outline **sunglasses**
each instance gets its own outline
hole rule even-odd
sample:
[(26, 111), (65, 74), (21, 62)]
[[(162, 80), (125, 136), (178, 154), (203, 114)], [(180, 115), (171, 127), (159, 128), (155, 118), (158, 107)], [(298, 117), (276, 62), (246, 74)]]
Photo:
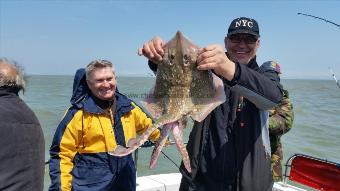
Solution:
[(232, 36), (228, 37), (232, 43), (241, 43), (241, 41), (243, 41), (247, 44), (252, 44), (257, 43), (255, 42), (259, 39), (255, 36), (253, 35), (230, 35)]

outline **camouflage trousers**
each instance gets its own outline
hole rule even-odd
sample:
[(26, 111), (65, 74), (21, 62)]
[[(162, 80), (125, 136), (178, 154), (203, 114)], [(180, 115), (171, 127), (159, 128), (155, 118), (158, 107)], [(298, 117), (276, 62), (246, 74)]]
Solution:
[(283, 177), (282, 172), (282, 161), (283, 157), (281, 143), (274, 152), (271, 157), (271, 166), (273, 181), (275, 182), (282, 181)]

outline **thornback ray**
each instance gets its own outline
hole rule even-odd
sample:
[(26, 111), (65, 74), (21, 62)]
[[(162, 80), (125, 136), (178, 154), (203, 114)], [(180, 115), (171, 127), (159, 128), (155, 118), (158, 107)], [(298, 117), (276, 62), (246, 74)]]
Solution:
[[(171, 132), (174, 136), (177, 148), (182, 155), (183, 161), (188, 172), (191, 172), (190, 161), (185, 147), (182, 140), (183, 128), (187, 125), (183, 123), (189, 117), (196, 121), (201, 122), (212, 110), (225, 101), (225, 94), (222, 80), (210, 71), (197, 69), (197, 56), (199, 51), (199, 47), (191, 42), (179, 31), (175, 35), (170, 41), (165, 44), (163, 60), (158, 65), (155, 85), (151, 91), (151, 95), (146, 98), (142, 103), (155, 120), (152, 126), (147, 129), (143, 134), (135, 139), (131, 139), (126, 146), (118, 146), (115, 150), (108, 153), (115, 156), (125, 156), (131, 153), (141, 146), (148, 138), (153, 131), (160, 127), (164, 126), (162, 131), (168, 131), (171, 127)], [(159, 153), (152, 156), (152, 168), (156, 165), (157, 159), (153, 159), (158, 156), (160, 151), (164, 144), (156, 144), (154, 153)], [(163, 142), (168, 136), (160, 136), (159, 142)], [(164, 135), (169, 134), (164, 132)]]

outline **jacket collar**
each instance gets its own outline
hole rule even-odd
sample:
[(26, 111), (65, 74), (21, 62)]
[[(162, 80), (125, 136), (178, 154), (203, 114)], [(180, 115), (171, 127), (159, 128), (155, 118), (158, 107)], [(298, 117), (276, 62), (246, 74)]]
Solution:
[[(116, 102), (116, 107), (115, 111), (119, 113), (124, 114), (132, 110), (135, 107), (131, 104), (131, 100), (130, 100), (124, 95), (118, 92), (118, 90), (117, 89), (115, 94)], [(85, 98), (78, 107), (84, 108), (84, 111), (90, 113), (98, 114), (102, 114), (105, 112), (102, 108), (97, 105), (94, 99), (92, 94), (87, 94), (87, 95)]]
[(5, 87), (0, 87), (0, 97), (14, 97), (18, 96), (18, 94), (19, 90), (17, 88)]
[(254, 70), (259, 69), (259, 67), (256, 60), (256, 57), (254, 57), (254, 58), (250, 60), (251, 61), (247, 64), (247, 68), (248, 67), (252, 69), (256, 69)]

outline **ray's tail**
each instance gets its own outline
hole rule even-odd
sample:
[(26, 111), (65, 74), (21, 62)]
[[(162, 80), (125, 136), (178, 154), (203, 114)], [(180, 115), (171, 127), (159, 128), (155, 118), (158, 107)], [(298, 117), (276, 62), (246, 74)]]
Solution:
[(148, 137), (150, 136), (153, 131), (157, 129), (157, 124), (153, 124), (152, 126), (145, 131), (142, 135), (137, 138), (133, 138), (128, 141), (127, 147), (121, 146), (123, 145), (118, 145), (114, 151), (109, 151), (108, 154), (120, 157), (125, 156), (130, 154), (140, 147), (143, 143), (147, 141)]
[(128, 141), (127, 147), (126, 147), (119, 145), (118, 145), (114, 151), (109, 151), (108, 154), (119, 157), (125, 156), (130, 154), (140, 147), (143, 143), (147, 141), (149, 137), (152, 133), (154, 131), (159, 127), (165, 124), (172, 122), (172, 116), (168, 115), (164, 115), (158, 120), (141, 135), (137, 138), (133, 138)]

